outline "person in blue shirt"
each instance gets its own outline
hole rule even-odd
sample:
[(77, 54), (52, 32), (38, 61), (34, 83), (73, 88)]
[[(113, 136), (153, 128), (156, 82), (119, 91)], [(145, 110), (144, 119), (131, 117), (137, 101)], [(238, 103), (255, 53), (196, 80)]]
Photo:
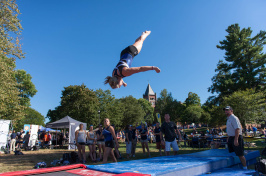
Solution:
[(158, 74), (160, 71), (159, 67), (151, 66), (131, 67), (131, 65), (135, 56), (138, 55), (142, 48), (144, 40), (150, 35), (151, 31), (146, 31), (142, 33), (142, 35), (138, 38), (137, 38), (134, 44), (129, 46), (122, 51), (120, 57), (120, 59), (118, 63), (114, 69), (112, 73), (112, 76), (106, 76), (104, 84), (109, 84), (113, 89), (118, 88), (119, 88), (123, 85), (125, 88), (127, 85), (123, 80), (124, 77), (132, 76), (131, 75), (136, 73), (143, 72), (151, 70), (155, 70)]
[[(114, 142), (115, 141), (117, 148), (119, 148), (119, 145), (116, 137), (114, 128), (110, 125), (110, 121), (107, 117), (105, 120), (104, 118), (104, 124), (105, 128), (103, 130), (101, 135), (105, 136), (104, 137), (105, 143), (105, 148), (103, 158), (103, 163), (106, 163), (109, 155), (110, 156), (111, 156), (113, 161), (116, 162), (117, 162), (116, 158), (113, 151), (114, 146)], [(113, 138), (114, 140), (113, 142)]]
[(257, 132), (257, 129), (254, 125), (252, 128), (254, 137), (255, 137)]

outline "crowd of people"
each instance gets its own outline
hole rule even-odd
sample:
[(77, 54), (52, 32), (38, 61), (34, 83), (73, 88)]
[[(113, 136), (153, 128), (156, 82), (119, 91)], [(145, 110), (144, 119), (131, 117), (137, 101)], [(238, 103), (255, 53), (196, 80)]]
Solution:
[(8, 136), (9, 146), (10, 152), (15, 150), (18, 149), (24, 148), (26, 150), (28, 149), (26, 148), (28, 145), (30, 138), (30, 132), (25, 133), (22, 128), (22, 130), (20, 132), (16, 132), (15, 130), (9, 132), (9, 138)]
[[(78, 150), (79, 159), (81, 163), (86, 163), (86, 159), (85, 146), (88, 145), (89, 149), (89, 157), (91, 161), (95, 162), (103, 160), (103, 164), (107, 162), (109, 155), (113, 161), (117, 163), (117, 159), (121, 159), (122, 157), (119, 151), (119, 145), (118, 140), (125, 142), (126, 146), (126, 155), (127, 159), (135, 157), (136, 147), (137, 143), (141, 143), (143, 154), (146, 156), (151, 157), (148, 142), (156, 142), (156, 147), (162, 156), (162, 150), (164, 150), (166, 155), (170, 154), (171, 147), (173, 148), (175, 155), (179, 149), (176, 138), (182, 140), (182, 136), (175, 123), (170, 121), (169, 113), (165, 115), (165, 121), (160, 128), (160, 123), (156, 123), (156, 126), (148, 127), (144, 124), (141, 124), (140, 128), (137, 128), (137, 124), (135, 125), (127, 125), (123, 131), (116, 131), (114, 125), (110, 125), (110, 121), (108, 118), (104, 120), (104, 129), (102, 125), (98, 125), (98, 130), (95, 131), (93, 126), (91, 124), (87, 133), (83, 128), (83, 124), (79, 124), (79, 129), (75, 133), (75, 139)], [(96, 146), (99, 150), (98, 154), (96, 154)]]
[[(30, 143), (29, 145), (31, 135), (30, 131), (25, 132), (22, 128), (21, 130), (17, 132), (14, 130), (9, 132), (8, 139), (8, 144), (10, 152), (12, 151), (24, 149), (25, 150), (30, 150), (31, 148)], [(64, 142), (68, 140), (68, 131), (64, 136), (63, 130), (62, 132), (54, 133), (50, 133), (50, 131), (42, 131), (38, 130), (37, 136), (37, 145), (41, 144), (40, 145), (41, 148), (48, 148), (52, 145), (56, 145), (63, 146)], [(32, 144), (32, 146), (35, 146), (36, 144)]]

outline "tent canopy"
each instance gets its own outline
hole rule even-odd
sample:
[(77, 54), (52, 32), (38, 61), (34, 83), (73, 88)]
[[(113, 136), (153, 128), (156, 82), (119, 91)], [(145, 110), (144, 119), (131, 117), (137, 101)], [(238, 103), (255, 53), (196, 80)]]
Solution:
[(68, 116), (65, 117), (57, 121), (50, 123), (46, 124), (46, 127), (49, 128), (69, 128), (70, 125), (78, 125), (82, 123), (82, 124), (86, 124), (85, 123), (78, 121)]

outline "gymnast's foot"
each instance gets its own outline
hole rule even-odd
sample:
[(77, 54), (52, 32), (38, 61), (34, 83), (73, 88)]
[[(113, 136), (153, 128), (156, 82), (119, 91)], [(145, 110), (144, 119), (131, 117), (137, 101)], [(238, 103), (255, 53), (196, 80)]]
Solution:
[(141, 37), (144, 41), (149, 34), (150, 36), (151, 31), (146, 31), (142, 33)]

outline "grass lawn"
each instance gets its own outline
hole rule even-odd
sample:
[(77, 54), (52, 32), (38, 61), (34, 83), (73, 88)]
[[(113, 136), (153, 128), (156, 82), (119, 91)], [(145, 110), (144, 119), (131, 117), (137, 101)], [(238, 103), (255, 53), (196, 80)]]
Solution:
[[(1, 154), (0, 157), (0, 173), (4, 172), (15, 171), (26, 170), (33, 169), (33, 168), (36, 164), (36, 163), (44, 161), (49, 166), (52, 161), (58, 159), (62, 158), (63, 154), (64, 153), (68, 153), (74, 150), (58, 149), (41, 149), (38, 151), (21, 151), (25, 154), (23, 155), (5, 154)], [(207, 150), (209, 150), (209, 148), (194, 149), (190, 148), (180, 147), (180, 152), (179, 150), (178, 154), (184, 154), (197, 152)], [(136, 156), (135, 158), (131, 158), (130, 160), (134, 160), (146, 158), (149, 156), (143, 156), (141, 145), (139, 142), (136, 149)], [(250, 151), (251, 150), (259, 150), (260, 152), (266, 147), (266, 143), (262, 143), (265, 141), (260, 139), (255, 141), (257, 147), (249, 148)], [(152, 157), (156, 157), (160, 155), (157, 149), (155, 143), (149, 143), (150, 152)], [(126, 147), (125, 143), (121, 143), (119, 149), (124, 159), (122, 160), (118, 160), (118, 162), (127, 161), (126, 156)], [(96, 163), (92, 163), (89, 159), (86, 164), (90, 165), (95, 164), (101, 164), (100, 162)], [(86, 154), (88, 157), (88, 147), (86, 147)], [(254, 169), (254, 167), (250, 165), (249, 169)], [(183, 145), (182, 141), (180, 145)], [(265, 155), (264, 158), (266, 158)]]

